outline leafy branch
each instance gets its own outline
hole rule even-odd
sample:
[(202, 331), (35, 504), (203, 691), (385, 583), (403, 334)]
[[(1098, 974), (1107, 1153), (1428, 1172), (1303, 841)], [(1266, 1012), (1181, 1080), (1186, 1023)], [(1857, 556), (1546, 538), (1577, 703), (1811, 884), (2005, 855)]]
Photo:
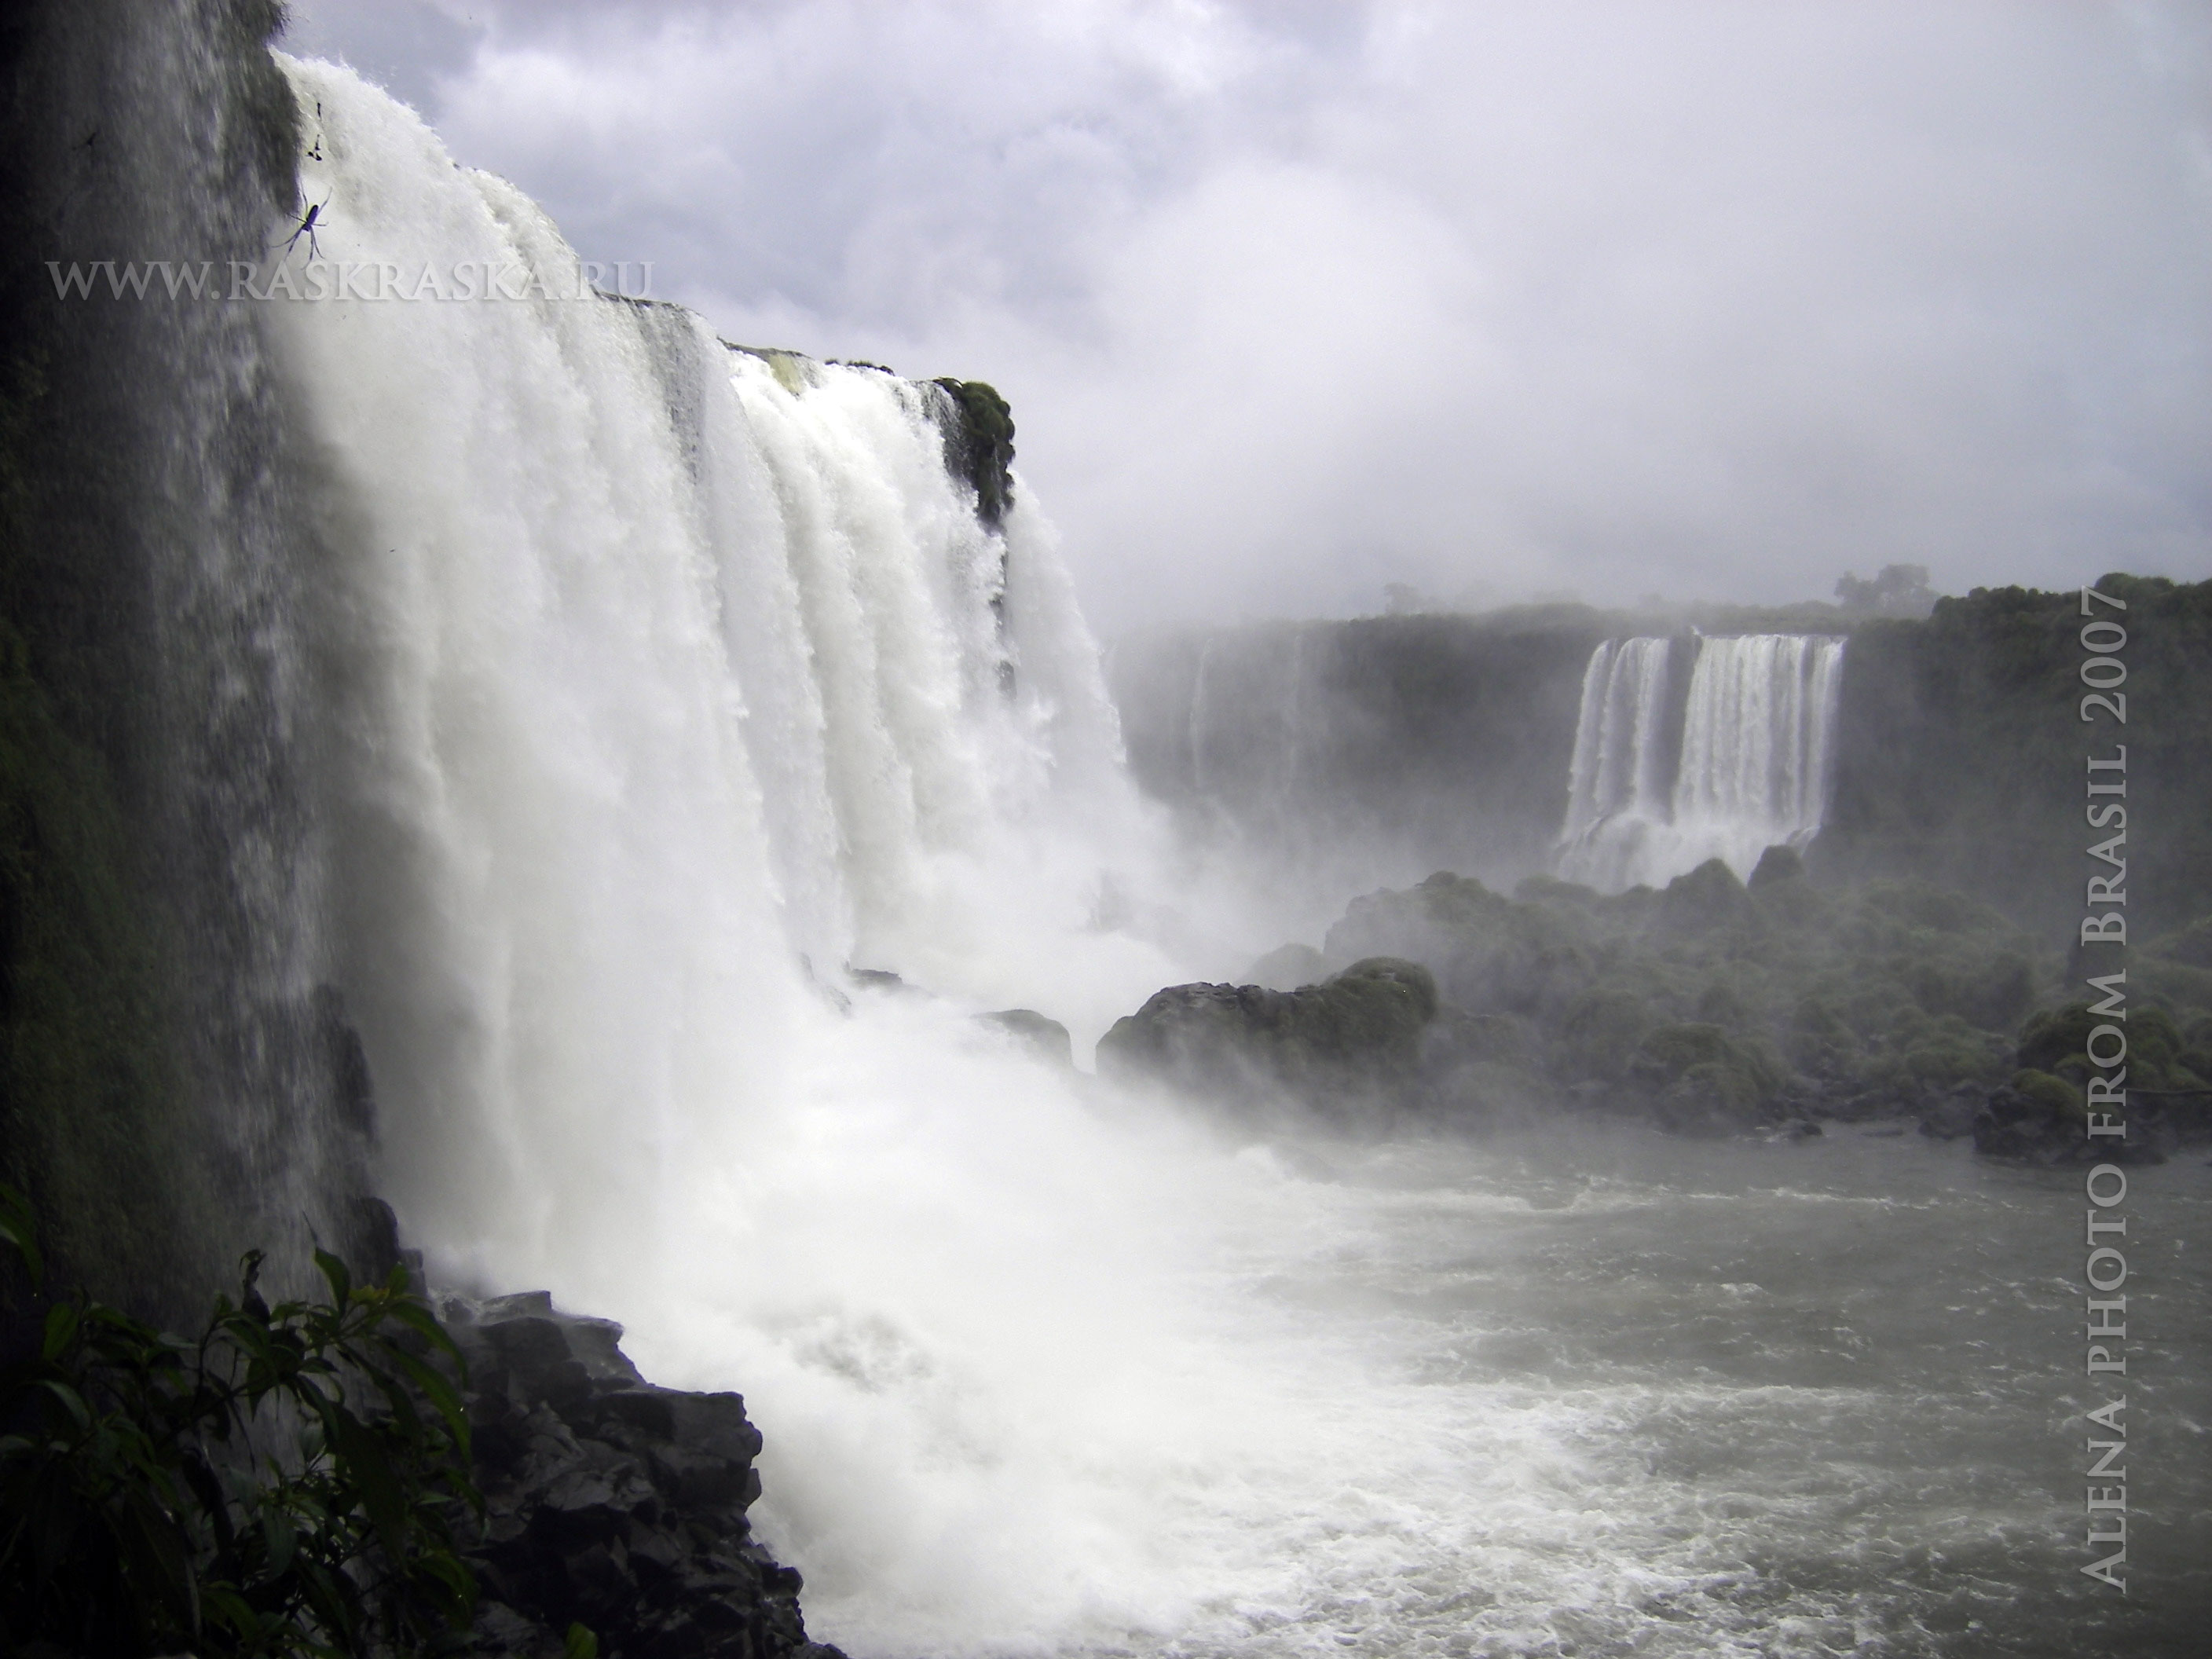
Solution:
[[(261, 1253), (245, 1257), (238, 1298), (221, 1297), (197, 1339), (179, 1339), (81, 1296), (47, 1307), (37, 1350), (0, 1371), (0, 1650), (94, 1655), (191, 1650), (200, 1656), (353, 1655), (393, 1644), (430, 1651), (453, 1641), (474, 1610), (475, 1578), (456, 1547), (455, 1520), (483, 1507), (470, 1478), (469, 1428), (458, 1386), (462, 1356), (398, 1267), (381, 1284), (356, 1285), (342, 1261), (316, 1250), (328, 1300), (268, 1304), (258, 1288)], [(35, 1290), (44, 1275), (32, 1214), (20, 1194), (0, 1187), (0, 1248), (16, 1255)]]

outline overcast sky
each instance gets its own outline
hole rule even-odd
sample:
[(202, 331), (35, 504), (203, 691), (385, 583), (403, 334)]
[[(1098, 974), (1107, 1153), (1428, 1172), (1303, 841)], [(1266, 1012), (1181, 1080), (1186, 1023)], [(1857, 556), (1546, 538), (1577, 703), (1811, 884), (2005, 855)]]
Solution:
[(548, 208), (586, 258), (654, 261), (653, 293), (693, 305), (731, 339), (994, 381), (1014, 404), (1020, 470), (1058, 522), (1093, 620), (1109, 633), (1145, 620), (1372, 612), (1394, 581), (1446, 599), (1826, 597), (1844, 570), (1923, 562), (1942, 592), (2010, 582), (2063, 586), (2116, 567), (2197, 579), (2212, 574), (2212, 6), (2063, 0), (1705, 0), (1426, 4), (1394, 0), (295, 0), (290, 50), (347, 60), (421, 109), (461, 161), (510, 177)]

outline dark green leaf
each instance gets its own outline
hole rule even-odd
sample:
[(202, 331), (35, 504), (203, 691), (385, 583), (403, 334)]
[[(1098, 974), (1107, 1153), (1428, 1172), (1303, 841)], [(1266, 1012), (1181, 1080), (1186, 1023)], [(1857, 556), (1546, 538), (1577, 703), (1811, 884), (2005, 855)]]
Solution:
[(332, 1405), (324, 1414), (326, 1432), (344, 1474), (352, 1481), (386, 1552), (396, 1560), (404, 1558), (407, 1504), (399, 1480), (392, 1468), (382, 1441), (342, 1405)]
[(457, 1448), (465, 1457), (470, 1443), (470, 1430), (462, 1398), (453, 1384), (433, 1367), (404, 1352), (395, 1351), (390, 1357), (445, 1420)]
[(14, 1188), (0, 1183), (0, 1240), (13, 1248), (23, 1261), (28, 1277), (34, 1289), (43, 1279), (43, 1263), (36, 1242), (36, 1223), (27, 1198)]
[(272, 1504), (264, 1512), (263, 1526), (267, 1547), (267, 1570), (271, 1577), (281, 1578), (289, 1571), (297, 1548), (298, 1538), (290, 1516), (281, 1505)]
[(318, 1248), (313, 1252), (315, 1262), (331, 1288), (334, 1305), (340, 1310), (345, 1310), (351, 1299), (351, 1284), (349, 1273), (343, 1263), (336, 1256)]

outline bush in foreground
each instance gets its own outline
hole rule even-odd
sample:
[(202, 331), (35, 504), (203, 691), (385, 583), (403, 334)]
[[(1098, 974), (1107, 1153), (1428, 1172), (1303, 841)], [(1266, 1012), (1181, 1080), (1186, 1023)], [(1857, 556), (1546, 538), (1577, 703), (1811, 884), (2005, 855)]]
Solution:
[[(33, 1350), (0, 1372), (0, 1650), (27, 1655), (344, 1655), (392, 1646), (428, 1652), (462, 1641), (477, 1587), (455, 1545), (454, 1520), (481, 1504), (469, 1478), (469, 1429), (459, 1391), (439, 1362), (459, 1368), (459, 1352), (398, 1267), (383, 1285), (356, 1285), (336, 1256), (316, 1251), (329, 1300), (268, 1304), (257, 1287), (260, 1254), (246, 1256), (238, 1299), (221, 1297), (200, 1335), (182, 1340), (81, 1296), (48, 1306)], [(12, 1254), (34, 1292), (43, 1271), (29, 1210), (19, 1194), (0, 1188), (0, 1252)]]

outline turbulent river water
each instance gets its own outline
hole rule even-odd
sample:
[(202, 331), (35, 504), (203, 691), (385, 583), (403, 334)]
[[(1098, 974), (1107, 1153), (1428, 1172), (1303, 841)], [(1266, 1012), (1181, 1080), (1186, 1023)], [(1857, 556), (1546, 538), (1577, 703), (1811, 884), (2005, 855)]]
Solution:
[[(1441, 1455), (1429, 1493), (1391, 1472), (1345, 1491), (1341, 1522), (1296, 1541), (1304, 1595), (1285, 1620), (1224, 1621), (1219, 1647), (1447, 1653), (2011, 1655), (2201, 1652), (2208, 1594), (2205, 1223), (2212, 1182), (2197, 1165), (2136, 1174), (2131, 1191), (2145, 1274), (2130, 1304), (2144, 1349), (2126, 1389), (2093, 1386), (2082, 1374), (2080, 1184), (2075, 1177), (1991, 1168), (1962, 1149), (1840, 1130), (1808, 1146), (1722, 1146), (1606, 1136), (1489, 1149), (1392, 1148), (1331, 1160), (1332, 1185), (1316, 1193), (1339, 1235), (1262, 1282), (1322, 1341), (1362, 1352), (1384, 1411), (1427, 1428)], [(2083, 1577), (2083, 1410), (2129, 1394), (2139, 1540), (2130, 1606)]]
[[(1993, 1166), (1964, 1148), (1838, 1127), (1806, 1145), (1688, 1142), (1618, 1129), (1486, 1144), (1219, 1150), (1178, 1248), (1207, 1267), (1176, 1283), (1141, 1263), (1146, 1306), (1102, 1304), (1091, 1282), (1071, 1284), (1064, 1319), (1046, 1291), (1006, 1333), (995, 1381), (949, 1379), (890, 1322), (856, 1339), (819, 1334), (811, 1358), (749, 1368), (771, 1438), (763, 1526), (808, 1569), (815, 1629), (867, 1655), (935, 1649), (1207, 1654), (2183, 1656), (2202, 1654), (2212, 1587), (2212, 1486), (2203, 1446), (2212, 1395), (2205, 1318), (2212, 1173), (2194, 1159), (2131, 1175), (2130, 1376), (2110, 1389), (2083, 1376), (2080, 1176)], [(2084, 1578), (2086, 1413), (2124, 1393), (2132, 1472), (2128, 1595)], [(902, 1436), (896, 1518), (839, 1516), (831, 1449)], [(1087, 1358), (1033, 1394), (1006, 1379)]]

